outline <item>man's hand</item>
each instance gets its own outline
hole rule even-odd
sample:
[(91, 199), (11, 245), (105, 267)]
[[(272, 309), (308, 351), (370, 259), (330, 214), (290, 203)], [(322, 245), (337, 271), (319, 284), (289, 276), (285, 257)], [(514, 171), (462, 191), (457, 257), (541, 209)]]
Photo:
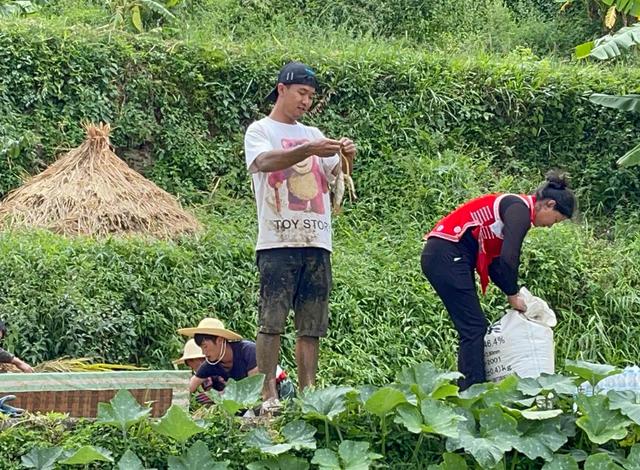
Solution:
[(342, 145), (341, 141), (325, 138), (314, 140), (302, 145), (306, 146), (306, 151), (308, 155), (316, 155), (322, 158), (329, 158), (335, 156), (340, 150)]
[(353, 161), (357, 150), (355, 143), (350, 139), (346, 137), (342, 137), (339, 141), (341, 145), (341, 148), (343, 155)]
[(17, 358), (14, 358), (13, 363), (15, 366), (19, 368), (22, 372), (27, 373), (34, 373), (34, 371), (32, 367), (28, 364), (21, 360)]
[(513, 309), (521, 312), (525, 312), (527, 309), (526, 305), (523, 298), (519, 294), (515, 294), (515, 295), (508, 296), (508, 299), (509, 303)]
[(341, 162), (342, 170), (344, 174), (351, 175), (353, 171), (353, 163), (357, 149), (355, 143), (351, 139), (344, 137), (340, 139), (342, 154), (344, 157)]

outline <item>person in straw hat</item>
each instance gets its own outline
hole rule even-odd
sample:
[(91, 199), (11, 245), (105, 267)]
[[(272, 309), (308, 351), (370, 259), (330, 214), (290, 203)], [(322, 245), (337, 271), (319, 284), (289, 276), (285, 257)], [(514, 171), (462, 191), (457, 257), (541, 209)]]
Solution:
[[(195, 327), (178, 329), (178, 333), (193, 338), (195, 345), (200, 348), (204, 356), (204, 360), (190, 381), (190, 392), (194, 393), (201, 386), (205, 389), (213, 388), (218, 391), (223, 391), (229, 379), (240, 380), (258, 373), (256, 354), (256, 343), (243, 339), (240, 335), (224, 327), (223, 322), (215, 318), (205, 318)], [(293, 387), (282, 370), (278, 376), (278, 390), (280, 398), (286, 398), (293, 395)]]
[(266, 375), (263, 397), (277, 405), (276, 378), (281, 340), (290, 310), (295, 312), (297, 373), (301, 389), (314, 385), (318, 366), (319, 338), (326, 336), (329, 316), (329, 299), (332, 283), (331, 263), (332, 241), (329, 185), (342, 175), (351, 175), (357, 145), (348, 137), (336, 139), (326, 138), (318, 128), (305, 125), (299, 122), (310, 109), (318, 87), (317, 75), (309, 66), (299, 62), (290, 62), (281, 69), (275, 87), (267, 98), (275, 103), (269, 115), (251, 124), (244, 135), (246, 166), (252, 177), (258, 216), (258, 234), (256, 248), (257, 264), (260, 276), (259, 331), (257, 338), (258, 364), (260, 371)]
[(173, 361), (174, 364), (179, 365), (184, 364), (191, 369), (194, 375), (200, 367), (205, 361), (205, 357), (200, 347), (196, 344), (194, 339), (190, 339), (184, 344), (183, 354), (180, 358)]

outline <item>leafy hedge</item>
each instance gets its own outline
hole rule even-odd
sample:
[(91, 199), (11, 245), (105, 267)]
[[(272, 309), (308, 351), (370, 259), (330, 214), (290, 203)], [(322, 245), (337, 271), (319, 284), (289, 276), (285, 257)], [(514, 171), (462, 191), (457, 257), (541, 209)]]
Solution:
[[(284, 59), (301, 58), (316, 66), (326, 84), (321, 104), (313, 119), (330, 135), (349, 134), (356, 138), (362, 149), (359, 166), (362, 196), (376, 199), (383, 190), (380, 183), (396, 172), (397, 153), (413, 154), (463, 148), (473, 155), (490, 155), (496, 168), (514, 176), (534, 179), (544, 167), (561, 166), (571, 171), (581, 192), (583, 209), (608, 211), (640, 200), (640, 183), (636, 172), (616, 170), (614, 161), (635, 137), (639, 117), (597, 107), (584, 99), (590, 91), (633, 92), (640, 73), (637, 68), (601, 69), (583, 65), (559, 64), (516, 52), (507, 59), (491, 59), (479, 56), (462, 59), (409, 49), (354, 40), (339, 52), (315, 43), (299, 44), (295, 53), (277, 44), (251, 44), (178, 42), (151, 35), (137, 36), (25, 21), (0, 25), (0, 191), (4, 193), (19, 184), (22, 173), (40, 170), (59, 150), (77, 145), (83, 137), (78, 123), (85, 119), (110, 121), (115, 128), (113, 140), (120, 154), (166, 188), (197, 201), (199, 192), (210, 190), (217, 176), (236, 194), (245, 195), (249, 192), (242, 156), (242, 136), (244, 127), (266, 109), (262, 100), (272, 83), (275, 72)], [(408, 193), (403, 181), (408, 176), (400, 174), (384, 192)]]
[(536, 379), (512, 376), (497, 384), (478, 384), (461, 393), (453, 382), (461, 374), (441, 370), (426, 362), (400, 370), (394, 381), (383, 386), (331, 387), (309, 391), (285, 406), (285, 414), (275, 419), (246, 420), (236, 416), (237, 411), (252, 408), (258, 401), (264, 376), (257, 375), (238, 382), (230, 381), (223, 395), (211, 394), (216, 403), (212, 408), (197, 411), (202, 420), (195, 420), (183, 410), (174, 406), (159, 420), (148, 419), (150, 409), (140, 405), (127, 391), (120, 391), (108, 404), (100, 404), (96, 423), (79, 422), (71, 430), (65, 429), (60, 417), (23, 419), (21, 424), (1, 431), (0, 463), (5, 470), (24, 468), (65, 468), (72, 464), (92, 464), (91, 468), (162, 469), (172, 470), (210, 468), (217, 470), (229, 468), (304, 470), (314, 468), (338, 470), (380, 468), (427, 468), (431, 470), (499, 469), (528, 470), (577, 470), (580, 461), (586, 470), (608, 469), (635, 470), (640, 466), (640, 396), (630, 391), (610, 391), (606, 394), (586, 395), (576, 387), (588, 381), (589, 387), (618, 372), (614, 367), (577, 361), (567, 365), (566, 375), (544, 375)]

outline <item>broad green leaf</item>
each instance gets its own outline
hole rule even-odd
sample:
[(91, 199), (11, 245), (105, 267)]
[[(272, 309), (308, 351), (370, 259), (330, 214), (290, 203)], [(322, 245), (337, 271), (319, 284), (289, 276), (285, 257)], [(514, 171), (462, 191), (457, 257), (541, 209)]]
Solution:
[(141, 17), (140, 7), (137, 5), (133, 5), (131, 8), (131, 17), (132, 23), (136, 29), (140, 32), (144, 32), (144, 29)]
[(577, 463), (583, 462), (586, 460), (589, 454), (584, 450), (582, 449), (570, 448), (568, 454), (572, 456), (575, 460)]
[(624, 438), (627, 433), (627, 428), (632, 422), (625, 417), (621, 415), (619, 411), (609, 409), (609, 401), (607, 397), (602, 395), (596, 395), (589, 397), (583, 395), (579, 395), (576, 400), (579, 408), (583, 415), (576, 422), (577, 426), (586, 432), (590, 440), (597, 444), (603, 444), (611, 440), (618, 440)]
[(227, 462), (214, 462), (211, 454), (208, 449), (206, 444), (202, 441), (197, 441), (182, 455), (178, 457), (174, 456), (170, 456), (168, 459), (168, 470), (200, 470), (204, 469), (211, 470), (225, 470), (229, 467)]
[(516, 400), (512, 403), (521, 407), (528, 408), (529, 408), (533, 407), (537, 400), (537, 398), (535, 397), (528, 397), (530, 398), (525, 398), (518, 400)]
[(428, 467), (428, 470), (467, 470), (468, 466), (463, 456), (457, 454), (449, 453), (443, 453), (443, 461), (439, 464), (433, 464)]
[(620, 158), (617, 162), (618, 165), (623, 166), (632, 166), (640, 163), (640, 145), (639, 144)]
[(164, 17), (166, 19), (173, 19), (176, 17), (172, 13), (165, 8), (162, 4), (154, 0), (138, 0), (140, 4)]
[(262, 452), (267, 454), (276, 455), (282, 454), (288, 451), (292, 448), (292, 445), (288, 443), (275, 443), (269, 433), (265, 428), (255, 428), (246, 436), (246, 442), (250, 447), (259, 449)]
[[(600, 94), (596, 93), (591, 95), (589, 99), (594, 103), (604, 106), (625, 111), (640, 112), (640, 95), (636, 94), (622, 95), (614, 95)], [(630, 150), (617, 161), (617, 164), (621, 166), (631, 166), (640, 163), (640, 145), (638, 145)], [(640, 30), (638, 30), (639, 35), (638, 36), (640, 39)]]
[(123, 431), (132, 425), (147, 417), (150, 413), (152, 409), (140, 405), (129, 391), (125, 390), (119, 390), (112, 400), (108, 403), (99, 403), (98, 406), (96, 421), (103, 424), (116, 425), (120, 427)]
[(301, 420), (296, 420), (285, 425), (282, 429), (281, 433), (287, 442), (279, 443), (275, 443), (268, 430), (264, 428), (257, 428), (247, 435), (246, 440), (247, 444), (253, 448), (258, 448), (261, 452), (273, 455), (277, 455), (282, 454), (292, 449), (300, 450), (301, 449), (316, 449), (316, 442), (314, 436), (316, 432), (316, 428)]
[(375, 453), (369, 452), (369, 442), (360, 442), (345, 440), (338, 446), (338, 453), (342, 463), (342, 468), (345, 470), (368, 470), (373, 461), (382, 457), (381, 455)]
[(338, 455), (333, 451), (329, 449), (317, 449), (311, 462), (311, 463), (319, 466), (320, 469), (327, 470), (342, 470), (339, 462)]
[(563, 411), (559, 409), (547, 410), (540, 410), (533, 408), (522, 410), (505, 406), (500, 406), (503, 410), (512, 416), (518, 419), (522, 418), (530, 421), (545, 420), (555, 418), (563, 414)]
[(219, 398), (220, 396), (217, 392), (209, 392), (208, 395), (214, 402), (218, 403), (221, 408), (229, 415), (234, 415), (240, 411), (244, 407), (241, 403), (231, 400), (220, 398), (221, 399), (216, 398), (216, 394)]
[(288, 455), (280, 455), (280, 456), (261, 461), (251, 463), (247, 465), (247, 470), (306, 470), (310, 467), (306, 460)]
[(405, 426), (409, 432), (416, 434), (423, 432), (423, 421), (421, 411), (415, 406), (407, 404), (401, 404), (396, 411), (397, 414), (393, 421), (397, 423)]
[(466, 420), (467, 418), (457, 413), (449, 406), (442, 402), (433, 399), (425, 398), (421, 404), (421, 410), (418, 410), (414, 405), (404, 404), (400, 405), (397, 409), (397, 415), (394, 421), (399, 424), (403, 424), (411, 433), (423, 433), (446, 436), (447, 437), (457, 437), (459, 434), (458, 423)]
[(574, 457), (570, 455), (562, 454), (557, 454), (553, 456), (553, 460), (544, 464), (541, 470), (579, 470), (578, 464)]
[(434, 389), (431, 395), (431, 397), (435, 399), (440, 400), (450, 397), (455, 397), (459, 396), (459, 386), (452, 384), (443, 384)]
[(593, 387), (601, 380), (607, 377), (621, 372), (621, 370), (615, 367), (610, 365), (593, 363), (579, 360), (578, 361), (566, 360), (565, 365), (565, 369), (570, 372), (589, 382)]
[(151, 423), (151, 427), (159, 434), (169, 437), (183, 444), (193, 436), (204, 431), (205, 428), (197, 424), (184, 409), (176, 405), (172, 405), (158, 423)]
[(365, 403), (364, 406), (366, 410), (380, 417), (382, 417), (386, 415), (399, 405), (407, 402), (405, 395), (401, 392), (390, 387), (383, 387), (372, 394)]
[(113, 462), (113, 458), (111, 456), (111, 452), (103, 448), (86, 445), (74, 451), (66, 458), (58, 463), (69, 465), (86, 465), (90, 463), (100, 461), (109, 462)]
[(511, 375), (491, 387), (482, 395), (480, 399), (486, 408), (496, 405), (513, 403), (521, 400), (523, 397), (522, 393), (518, 390), (519, 379), (516, 375)]
[(247, 408), (252, 406), (260, 400), (265, 374), (256, 374), (237, 381), (230, 378), (225, 387), (224, 393), (220, 394), (214, 392), (209, 395), (229, 414), (233, 415), (243, 408)]
[(141, 461), (135, 453), (128, 449), (122, 457), (118, 463), (117, 468), (119, 470), (144, 470), (144, 467)]
[(313, 450), (316, 449), (316, 441), (314, 436), (317, 431), (315, 427), (302, 420), (296, 420), (286, 424), (282, 429), (281, 432), (287, 443), (291, 445), (293, 449), (297, 450), (304, 449), (309, 449)]
[(528, 396), (536, 396), (540, 394), (542, 390), (541, 386), (535, 378), (521, 378), (518, 383), (517, 390)]
[(360, 386), (356, 389), (359, 395), (360, 400), (362, 404), (363, 404), (368, 400), (371, 395), (376, 392), (379, 388), (373, 385), (364, 385)]
[(482, 399), (483, 396), (496, 386), (492, 383), (485, 383), (475, 384), (460, 393), (458, 397), (452, 400), (459, 405), (464, 408), (469, 409)]
[(517, 421), (512, 417), (502, 411), (499, 406), (494, 406), (479, 411), (480, 421), (480, 428), (478, 432), (472, 413), (467, 410), (463, 410), (468, 421), (459, 423), (459, 438), (448, 438), (446, 445), (448, 451), (453, 451), (461, 448), (473, 456), (482, 467), (490, 468), (498, 464), (502, 459), (505, 452), (511, 450), (520, 437), (517, 427)]
[(634, 444), (629, 453), (623, 466), (626, 470), (640, 470), (640, 444)]
[[(602, 60), (609, 59), (621, 55), (621, 49), (627, 49), (635, 45), (640, 44), (640, 24), (636, 23), (634, 25), (622, 28), (612, 35), (608, 34), (596, 40), (588, 54), (590, 56)], [(587, 50), (587, 45), (581, 49), (581, 53)]]
[(590, 101), (596, 104), (607, 107), (624, 111), (640, 112), (640, 95), (636, 94), (620, 95), (613, 95), (594, 93), (589, 98)]
[(441, 393), (438, 389), (444, 385), (449, 385), (451, 381), (464, 377), (459, 372), (445, 371), (438, 369), (432, 363), (425, 362), (409, 367), (404, 367), (398, 374), (397, 378), (399, 383), (411, 385), (414, 392), (421, 398), (428, 396), (434, 393)]
[(457, 413), (451, 407), (440, 401), (432, 399), (424, 399), (421, 404), (421, 411), (424, 423), (423, 432), (440, 435), (448, 437), (457, 437), (459, 434), (458, 427), (458, 423), (468, 420), (467, 418)]
[(576, 424), (577, 416), (574, 414), (570, 414), (566, 413), (558, 417), (562, 431), (567, 437), (572, 438), (576, 436), (577, 432), (577, 428)]
[(482, 396), (482, 395), (495, 386), (495, 384), (491, 382), (482, 383), (474, 384), (465, 390), (460, 393), (460, 398), (464, 400), (472, 400)]
[(353, 390), (351, 387), (342, 387), (332, 386), (323, 389), (311, 391), (302, 395), (301, 400), (303, 414), (309, 417), (318, 418), (324, 420), (332, 420), (337, 416), (346, 410), (346, 402), (345, 398), (346, 394)]
[(518, 430), (522, 435), (514, 442), (514, 448), (532, 460), (539, 458), (549, 461), (553, 459), (554, 452), (558, 451), (568, 440), (567, 436), (562, 431), (559, 419), (529, 422), (525, 421), (518, 424)]
[(583, 43), (575, 47), (575, 55), (577, 59), (583, 59), (588, 57), (593, 50), (595, 46), (595, 41), (590, 41)]
[(609, 408), (612, 410), (620, 410), (621, 413), (629, 418), (637, 424), (640, 425), (640, 394), (630, 391), (618, 391), (612, 390), (607, 393), (607, 397), (609, 398)]
[(559, 409), (553, 409), (551, 410), (522, 410), (522, 415), (524, 419), (531, 420), (545, 420), (549, 419), (554, 418), (563, 414), (563, 411)]
[(413, 391), (411, 386), (407, 384), (402, 384), (394, 383), (388, 386), (393, 389), (399, 391), (405, 396), (406, 402), (414, 405), (418, 405), (418, 397)]
[(608, 454), (602, 453), (591, 455), (585, 460), (584, 470), (624, 470), (623, 468), (615, 463)]
[(22, 465), (27, 468), (32, 468), (38, 470), (51, 470), (53, 469), (58, 458), (62, 455), (63, 449), (60, 447), (50, 447), (48, 448), (34, 447), (26, 454), (21, 457)]
[(545, 395), (551, 391), (557, 395), (575, 395), (577, 388), (573, 378), (557, 374), (543, 374), (536, 379), (542, 389), (541, 394)]

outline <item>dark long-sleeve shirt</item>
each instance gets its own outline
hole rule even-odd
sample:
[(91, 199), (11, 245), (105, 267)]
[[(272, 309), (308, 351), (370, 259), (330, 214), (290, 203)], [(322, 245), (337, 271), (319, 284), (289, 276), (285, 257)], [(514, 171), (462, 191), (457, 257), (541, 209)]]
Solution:
[(504, 224), (503, 229), (503, 241), (500, 256), (494, 259), (489, 268), (489, 274), (492, 281), (507, 295), (515, 295), (518, 291), (518, 273), (520, 261), (520, 257), (523, 241), (531, 226), (530, 209), (521, 199), (515, 196), (505, 196), (499, 205), (500, 216)]

